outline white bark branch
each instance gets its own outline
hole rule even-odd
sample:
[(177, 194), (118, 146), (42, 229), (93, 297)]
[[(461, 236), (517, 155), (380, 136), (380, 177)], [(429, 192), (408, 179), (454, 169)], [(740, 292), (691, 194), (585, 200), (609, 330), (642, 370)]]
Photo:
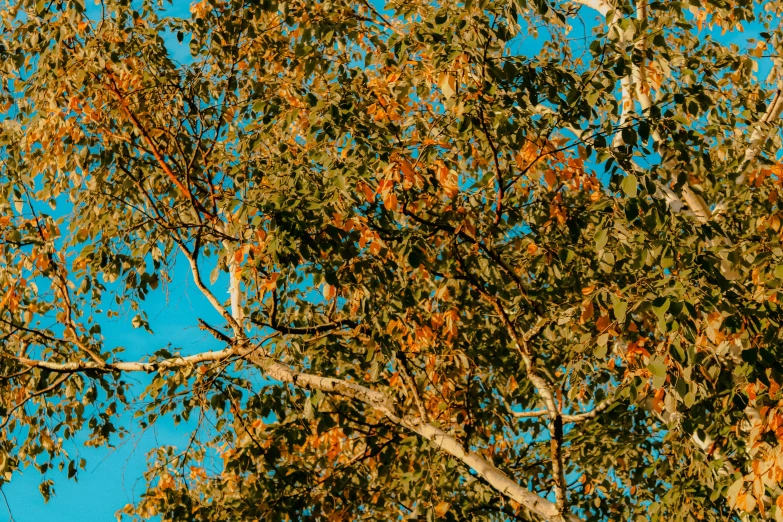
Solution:
[(224, 241), (223, 244), (227, 252), (228, 258), (227, 266), (229, 273), (229, 289), (231, 313), (233, 318), (243, 331), (243, 314), (241, 288), (241, 280), (239, 272), (240, 267), (236, 260), (235, 254), (237, 250), (232, 248), (229, 241)]
[[(638, 100), (643, 113), (647, 112), (652, 106), (652, 100), (649, 94), (649, 87), (646, 81), (646, 72), (643, 65), (632, 65), (631, 75), (624, 77), (621, 81), (621, 106), (622, 110), (618, 126), (622, 129), (629, 119), (629, 114), (634, 108), (634, 99)], [(670, 209), (675, 212), (679, 212), (684, 206), (682, 199), (691, 210), (696, 219), (702, 223), (708, 222), (712, 217), (709, 205), (685, 183), (681, 200), (669, 187), (661, 187), (666, 201)], [(603, 0), (572, 0), (578, 3), (593, 8), (605, 16), (613, 7)], [(636, 12), (636, 18), (640, 22), (646, 19), (646, 7), (645, 3), (640, 3)], [(645, 47), (644, 34), (641, 34), (634, 47), (644, 52)], [(613, 146), (617, 147), (623, 144), (622, 134), (618, 132), (613, 141)], [(654, 131), (652, 137), (656, 142), (660, 142), (661, 138), (658, 132)], [(783, 99), (780, 106), (783, 111)], [(621, 41), (624, 35), (620, 35)]]
[(229, 323), (237, 338), (243, 337), (243, 330), (241, 324), (236, 320), (232, 314), (228, 313), (221, 303), (204, 283), (201, 276), (200, 270), (197, 263), (197, 253), (191, 253), (182, 242), (177, 241), (179, 248), (188, 261), (190, 266), (195, 285), (201, 292), (216, 311)]
[[(577, 423), (597, 417), (602, 412), (614, 403), (616, 399), (614, 397), (600, 402), (592, 409), (588, 411), (576, 414), (560, 414), (564, 423)], [(508, 408), (509, 413), (516, 418), (536, 418), (548, 415), (548, 410), (540, 410), (524, 412), (515, 411)]]
[(606, 17), (609, 11), (613, 9), (611, 5), (607, 2), (603, 0), (572, 0), (576, 3), (581, 4), (599, 12), (602, 16)]
[(203, 363), (225, 361), (232, 357), (247, 358), (262, 368), (267, 375), (275, 380), (302, 388), (323, 391), (359, 401), (372, 407), (396, 424), (417, 434), (460, 461), (473, 470), (500, 494), (515, 501), (532, 513), (546, 520), (557, 522), (564, 521), (579, 522), (579, 518), (572, 515), (562, 516), (556, 504), (530, 491), (513, 480), (481, 455), (464, 449), (461, 442), (441, 429), (416, 417), (403, 417), (397, 414), (394, 401), (381, 392), (350, 381), (314, 375), (296, 371), (276, 361), (256, 346), (237, 350), (233, 348), (207, 352), (185, 357), (176, 357), (155, 362), (107, 362), (104, 366), (92, 361), (59, 363), (17, 357), (13, 358), (25, 366), (47, 369), (54, 372), (71, 373), (90, 371), (115, 371), (120, 372), (173, 370)]
[[(760, 153), (772, 129), (777, 127), (779, 119), (783, 113), (783, 81), (778, 81), (776, 92), (769, 106), (762, 117), (757, 123), (752, 133), (742, 161), (738, 170), (739, 174), (736, 183), (741, 184), (745, 179), (745, 173)], [(773, 70), (773, 75), (777, 72)]]

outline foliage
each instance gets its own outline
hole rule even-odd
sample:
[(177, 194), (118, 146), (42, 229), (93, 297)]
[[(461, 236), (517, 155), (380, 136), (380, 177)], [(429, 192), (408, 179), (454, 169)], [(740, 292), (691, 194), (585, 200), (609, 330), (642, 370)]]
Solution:
[[(80, 0), (21, 1), (2, 8), (0, 228), (1, 438), (4, 482), (25, 466), (66, 468), (73, 478), (85, 463), (64, 449), (71, 439), (101, 447), (166, 415), (180, 422), (215, 422), (212, 430), (194, 432), (189, 448), (162, 447), (151, 456), (145, 494), (119, 516), (171, 520), (394, 519), (501, 520), (783, 520), (783, 435), (780, 290), (783, 280), (778, 119), (783, 108), (779, 79), (781, 1), (727, 0), (609, 4), (603, 0), (389, 1), (385, 6), (347, 0), (256, 2), (201, 0), (185, 19), (170, 16), (158, 1), (106, 1), (87, 12)], [(136, 327), (149, 328), (144, 302), (183, 269), (218, 316), (192, 318), (221, 348), (183, 357), (171, 345), (138, 362), (122, 360), (119, 340), (102, 337), (101, 323), (119, 313)], [(180, 41), (191, 57), (181, 64), (171, 56)]]

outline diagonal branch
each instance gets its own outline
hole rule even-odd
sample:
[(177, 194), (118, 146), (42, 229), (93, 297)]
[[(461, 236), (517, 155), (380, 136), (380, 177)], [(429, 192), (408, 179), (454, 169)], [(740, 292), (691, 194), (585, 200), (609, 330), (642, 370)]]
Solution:
[(158, 164), (169, 179), (188, 200), (195, 211), (197, 216), (199, 211), (211, 218), (215, 217), (195, 198), (191, 192), (179, 179), (165, 160), (152, 137), (136, 115), (128, 106), (127, 101), (120, 91), (113, 74), (109, 68), (109, 76), (111, 84), (104, 84), (104, 87), (116, 97), (121, 109), (130, 120), (135, 128), (139, 132), (149, 148)]
[(216, 311), (229, 323), (237, 338), (241, 338), (243, 334), (242, 325), (230, 314), (229, 314), (220, 302), (202, 280), (200, 271), (197, 262), (198, 245), (193, 252), (189, 251), (181, 241), (175, 238), (175, 240), (181, 251), (188, 261), (190, 266), (195, 285), (207, 299)]
[(242, 306), (241, 281), (241, 267), (236, 259), (236, 255), (241, 245), (237, 249), (232, 249), (230, 241), (224, 240), (223, 245), (227, 252), (228, 258), (227, 266), (229, 273), (229, 288), (231, 315), (236, 323), (242, 326), (244, 318)]
[(474, 289), (493, 306), (512, 340), (525, 365), (527, 377), (533, 384), (544, 402), (547, 414), (549, 418), (550, 444), (552, 456), (552, 472), (555, 482), (555, 506), (559, 515), (563, 516), (567, 514), (566, 497), (566, 485), (562, 450), (563, 426), (563, 420), (556, 401), (554, 392), (549, 382), (541, 376), (528, 342), (533, 337), (547, 324), (548, 320), (542, 319), (525, 334), (520, 336), (498, 298), (490, 294), (471, 274), (466, 268), (457, 248), (455, 254), (459, 268), (465, 275)]
[(315, 375), (296, 371), (270, 357), (258, 346), (246, 346), (238, 351), (233, 347), (218, 351), (205, 352), (187, 357), (176, 357), (155, 362), (109, 362), (103, 367), (92, 361), (60, 363), (22, 358), (13, 358), (25, 366), (41, 368), (66, 374), (89, 371), (111, 371), (120, 372), (174, 370), (208, 362), (224, 361), (232, 357), (247, 358), (257, 365), (270, 377), (282, 383), (291, 384), (300, 388), (320, 391), (359, 401), (373, 408), (396, 424), (430, 441), (433, 445), (454, 457), (473, 470), (500, 494), (517, 502), (531, 512), (544, 520), (578, 522), (578, 518), (572, 515), (564, 517), (556, 504), (530, 491), (513, 480), (481, 455), (471, 451), (466, 451), (457, 439), (439, 428), (416, 417), (400, 416), (394, 401), (381, 392), (350, 381)]
[[(783, 113), (783, 81), (778, 81), (776, 92), (769, 106), (762, 117), (757, 123), (751, 135), (750, 140), (742, 161), (738, 169), (739, 174), (736, 183), (741, 184), (745, 179), (745, 173), (761, 151), (768, 137), (770, 132), (775, 126), (774, 122), (779, 119)], [(777, 74), (777, 69), (774, 69), (773, 74)]]

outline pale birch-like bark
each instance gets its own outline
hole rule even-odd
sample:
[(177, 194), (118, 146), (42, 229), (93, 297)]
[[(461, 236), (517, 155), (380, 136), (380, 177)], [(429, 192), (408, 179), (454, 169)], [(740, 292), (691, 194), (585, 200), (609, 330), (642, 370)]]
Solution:
[[(764, 144), (768, 138), (771, 130), (779, 126), (779, 120), (783, 112), (783, 81), (778, 81), (775, 94), (769, 106), (762, 117), (757, 123), (752, 133), (742, 161), (738, 170), (739, 175), (736, 181), (738, 185), (745, 181), (745, 174), (747, 170), (760, 153)], [(777, 69), (774, 69), (773, 74), (778, 73)]]
[(486, 480), (498, 493), (518, 503), (532, 513), (546, 520), (578, 522), (579, 518), (572, 515), (562, 516), (556, 504), (532, 492), (517, 483), (481, 455), (464, 449), (461, 441), (430, 423), (424, 422), (418, 417), (398, 415), (395, 402), (383, 393), (349, 381), (299, 372), (279, 363), (256, 346), (238, 350), (232, 348), (207, 352), (185, 357), (177, 357), (154, 362), (109, 362), (104, 365), (91, 361), (60, 363), (22, 358), (13, 358), (25, 366), (42, 368), (61, 373), (72, 373), (88, 371), (147, 372), (177, 369), (210, 362), (226, 362), (234, 358), (247, 358), (259, 366), (266, 375), (282, 383), (291, 384), (303, 389), (318, 390), (356, 400), (372, 407), (396, 424), (430, 441), (433, 445), (459, 460)]
[(231, 314), (234, 320), (240, 327), (243, 332), (243, 314), (241, 288), (241, 280), (239, 272), (240, 267), (236, 260), (236, 255), (237, 249), (232, 248), (229, 241), (222, 241), (227, 253), (228, 258), (227, 265), (229, 273), (229, 287), (228, 292), (230, 296), (230, 304)]

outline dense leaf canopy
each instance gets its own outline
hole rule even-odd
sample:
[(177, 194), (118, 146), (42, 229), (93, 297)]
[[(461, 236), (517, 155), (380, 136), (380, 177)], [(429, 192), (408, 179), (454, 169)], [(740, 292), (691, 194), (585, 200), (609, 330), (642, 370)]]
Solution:
[[(0, 8), (0, 103), (5, 108), (0, 127), (0, 477), (8, 482), (27, 465), (77, 474), (84, 464), (68, 445), (106, 446), (166, 416), (195, 430), (187, 448), (162, 447), (151, 455), (145, 493), (117, 514), (127, 519), (198, 520), (631, 520), (783, 520), (783, 374), (781, 337), (783, 268), (779, 116), (783, 110), (781, 2), (741, 0), (630, 1), (620, 0), (350, 1), (201, 0), (186, 18), (172, 17), (159, 1), (102, 1), (86, 11), (80, 0), (16, 1)], [(137, 361), (123, 358), (120, 340), (101, 333), (109, 317), (149, 330), (145, 298), (176, 283), (185, 278), (211, 313), (190, 321), (204, 350), (181, 352), (175, 341)]]

